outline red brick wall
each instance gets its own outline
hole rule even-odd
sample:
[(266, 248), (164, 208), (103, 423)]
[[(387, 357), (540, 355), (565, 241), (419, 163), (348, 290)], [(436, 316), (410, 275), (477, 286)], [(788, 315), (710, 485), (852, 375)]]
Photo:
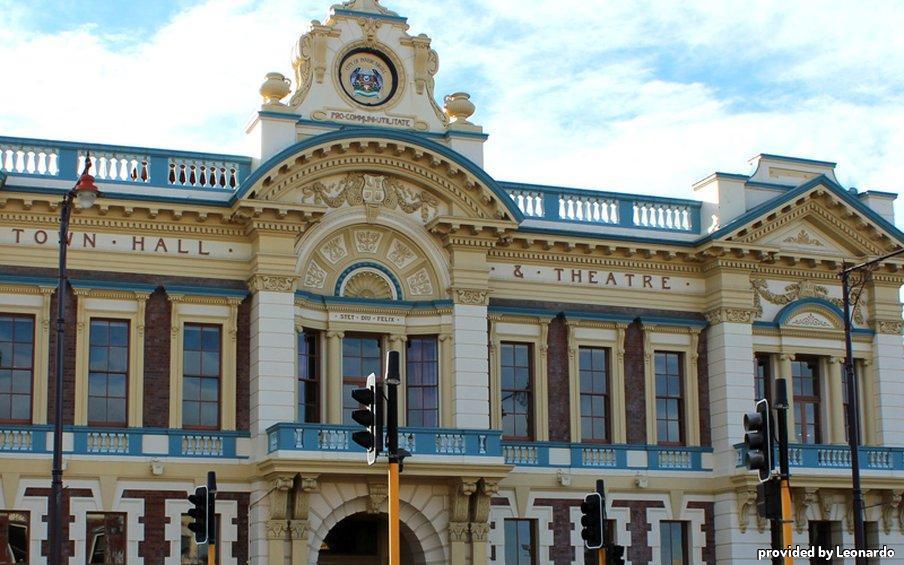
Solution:
[(550, 441), (555, 441), (570, 442), (570, 405), (568, 355), (568, 330), (564, 317), (554, 317), (548, 327), (548, 353), (547, 362), (549, 437)]
[(246, 431), (250, 429), (250, 339), (251, 297), (249, 296), (239, 305), (237, 316), (236, 389), (236, 429)]
[[(64, 488), (62, 492), (61, 509), (61, 513), (63, 517), (62, 526), (62, 538), (65, 540), (70, 540), (70, 525), (75, 521), (75, 517), (70, 514), (70, 504), (71, 498), (90, 498), (94, 495), (90, 489)], [(24, 496), (29, 497), (43, 497), (49, 500), (51, 493), (51, 488), (42, 488), (30, 487), (25, 490)], [(62, 546), (62, 555), (64, 558), (74, 555), (75, 551), (74, 542), (70, 541)], [(49, 554), (49, 540), (44, 539), (41, 544), (41, 555), (47, 557)], [(42, 522), (47, 523), (49, 528), (49, 514), (42, 515)]]
[(170, 347), (171, 304), (162, 288), (158, 288), (149, 298), (146, 305), (145, 325), (144, 392), (144, 407), (143, 418), (145, 427), (169, 428)]
[[(687, 504), (687, 509), (704, 509), (704, 523), (701, 527), (701, 532), (705, 535), (706, 543), (703, 549), (703, 557), (705, 563), (713, 565), (716, 563), (715, 552), (714, 508), (714, 502), (698, 501), (692, 501)], [(690, 536), (692, 541), (695, 533), (691, 532)]]
[(144, 499), (144, 510), (143, 515), (139, 516), (139, 523), (144, 524), (144, 539), (139, 542), (138, 556), (143, 557), (145, 565), (163, 565), (166, 558), (170, 556), (170, 541), (165, 538), (165, 527), (170, 521), (165, 512), (166, 499), (183, 499), (187, 498), (187, 493), (180, 491), (126, 490), (122, 493), (123, 498)]
[[(552, 508), (553, 521), (545, 525), (553, 534), (553, 545), (549, 549), (548, 559), (555, 565), (570, 565), (575, 559), (575, 548), (571, 543), (571, 533), (575, 526), (571, 519), (571, 508), (580, 506), (582, 500), (570, 499), (535, 499), (534, 506), (547, 506)], [(538, 527), (543, 527), (542, 522)]]
[[(66, 309), (65, 316), (64, 356), (63, 365), (63, 424), (70, 425), (74, 422), (76, 332), (77, 328), (76, 314), (77, 310), (77, 298), (70, 288), (63, 303)], [(56, 290), (51, 298), (51, 314), (49, 346), (48, 355), (49, 359), (48, 380), (48, 423), (53, 424), (55, 420), (56, 358), (57, 329), (56, 324), (58, 303)], [(36, 329), (37, 334), (40, 329)]]
[(700, 440), (702, 446), (711, 446), (711, 432), (710, 411), (709, 390), (708, 367), (708, 349), (707, 345), (708, 333), (708, 329), (704, 329), (700, 334), (697, 352), (698, 354), (698, 394), (699, 416)]
[(630, 521), (625, 528), (631, 533), (631, 544), (626, 551), (626, 559), (634, 565), (638, 565), (653, 562), (653, 552), (649, 544), (648, 533), (652, 530), (652, 526), (647, 520), (647, 508), (664, 508), (664, 504), (660, 501), (613, 500), (612, 508), (630, 508)]
[(625, 333), (625, 350), (624, 363), (626, 412), (629, 416), (626, 420), (626, 438), (628, 444), (646, 444), (646, 420), (644, 339), (644, 332), (640, 322), (636, 321), (629, 325)]

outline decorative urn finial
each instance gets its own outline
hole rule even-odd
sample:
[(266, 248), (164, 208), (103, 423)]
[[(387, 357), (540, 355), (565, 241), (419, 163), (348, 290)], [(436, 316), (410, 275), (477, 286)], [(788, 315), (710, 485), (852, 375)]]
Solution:
[(467, 119), (474, 114), (476, 110), (476, 106), (470, 100), (470, 94), (463, 92), (456, 92), (445, 97), (444, 100), (445, 105), (444, 108), (446, 114), (452, 123), (467, 124), (472, 124)]
[(283, 74), (276, 72), (271, 72), (266, 74), (266, 79), (261, 86), (259, 91), (264, 99), (264, 105), (271, 106), (284, 106), (281, 100), (287, 96), (291, 91), (290, 82)]

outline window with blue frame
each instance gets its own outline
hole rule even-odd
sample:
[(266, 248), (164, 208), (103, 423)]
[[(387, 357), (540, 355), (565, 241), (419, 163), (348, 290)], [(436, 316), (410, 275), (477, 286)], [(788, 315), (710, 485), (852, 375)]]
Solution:
[(31, 423), (32, 415), (32, 398), (34, 375), (34, 317), (29, 315), (7, 314), (0, 313), (0, 423)]
[(129, 320), (91, 319), (89, 335), (88, 413), (88, 424), (92, 426), (108, 426), (125, 427), (127, 423), (128, 369), (129, 363)]

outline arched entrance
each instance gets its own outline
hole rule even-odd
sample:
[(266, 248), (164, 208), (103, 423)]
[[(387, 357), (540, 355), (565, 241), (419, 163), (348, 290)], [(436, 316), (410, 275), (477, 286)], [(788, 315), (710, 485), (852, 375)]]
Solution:
[[(331, 529), (321, 544), (317, 565), (383, 565), (388, 563), (388, 518), (386, 514), (370, 514), (361, 512), (344, 518)], [(423, 551), (414, 533), (405, 523), (400, 522), (401, 544), (401, 564), (406, 565), (420, 565), (425, 563)]]

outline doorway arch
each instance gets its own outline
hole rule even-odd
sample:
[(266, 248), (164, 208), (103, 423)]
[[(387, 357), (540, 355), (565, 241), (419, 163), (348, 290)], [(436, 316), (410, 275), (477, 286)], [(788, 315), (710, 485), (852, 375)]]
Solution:
[[(321, 544), (317, 561), (317, 565), (381, 565), (388, 561), (388, 515), (359, 512), (344, 518), (331, 528)], [(405, 523), (400, 522), (400, 556), (402, 565), (425, 565), (424, 552), (415, 534)]]

